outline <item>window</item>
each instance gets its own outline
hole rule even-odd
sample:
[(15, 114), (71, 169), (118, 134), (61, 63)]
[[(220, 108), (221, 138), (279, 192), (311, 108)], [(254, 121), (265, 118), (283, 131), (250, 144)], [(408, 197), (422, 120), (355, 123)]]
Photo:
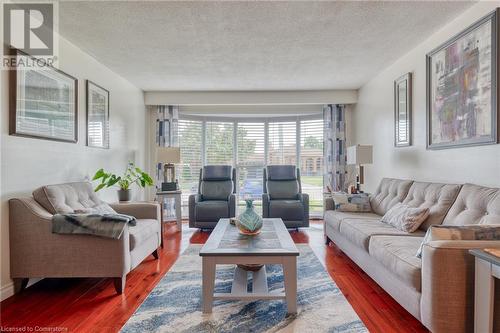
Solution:
[[(180, 119), (179, 122), (179, 141), (181, 149), (181, 164), (178, 165), (177, 174), (182, 192), (182, 206), (187, 208), (189, 194), (196, 194), (198, 190), (199, 171), (202, 166), (202, 121), (184, 120)], [(188, 216), (187, 209), (186, 209), (183, 215)]]
[(301, 163), (300, 163), (302, 183), (302, 188), (304, 193), (308, 193), (310, 198), (310, 212), (312, 216), (321, 214), (323, 209), (323, 122), (321, 118), (316, 120), (304, 120), (300, 122), (300, 153)]
[(262, 171), (265, 164), (265, 125), (262, 121), (257, 123), (238, 123), (237, 128), (237, 158), (238, 188), (238, 193), (239, 197), (238, 204), (241, 208), (245, 206), (244, 199), (255, 199), (255, 205), (261, 205), (262, 193), (263, 186), (262, 181), (263, 173)]
[(297, 151), (296, 146), (296, 133), (297, 129), (296, 127), (297, 123), (295, 122), (270, 122), (269, 125), (268, 135), (269, 139), (268, 148), (269, 153), (268, 164), (296, 164)]
[(206, 164), (211, 165), (233, 165), (233, 134), (234, 126), (232, 122), (228, 122), (206, 121)]
[(206, 120), (200, 117), (192, 116), (183, 118), (179, 122), (179, 136), (182, 162), (178, 168), (178, 176), (182, 192), (183, 217), (188, 215), (188, 196), (198, 192), (199, 169), (205, 164), (224, 164), (231, 165), (236, 168), (238, 176), (237, 186), (238, 202), (239, 209), (243, 208), (245, 199), (254, 199), (256, 207), (261, 205), (262, 185), (262, 170), (266, 164), (291, 164), (300, 166), (302, 177), (302, 188), (304, 193), (308, 193), (310, 197), (310, 210), (311, 216), (322, 214), (323, 198), (323, 120), (321, 116), (306, 119), (298, 117), (290, 118), (284, 120), (273, 118), (250, 120), (235, 118), (213, 118)]

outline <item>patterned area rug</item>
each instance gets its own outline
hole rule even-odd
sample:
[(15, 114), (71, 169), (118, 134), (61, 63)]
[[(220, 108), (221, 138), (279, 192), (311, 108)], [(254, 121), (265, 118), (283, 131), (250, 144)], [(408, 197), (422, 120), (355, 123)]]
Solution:
[[(287, 316), (285, 300), (245, 302), (221, 300), (215, 300), (212, 314), (201, 314), (201, 258), (198, 254), (201, 245), (190, 245), (124, 326), (120, 332), (126, 333), (137, 332), (339, 332), (368, 332), (368, 331), (308, 245), (297, 245), (300, 251), (298, 262), (298, 311), (296, 315)], [(230, 292), (234, 269), (234, 265), (217, 265), (215, 292)], [(283, 289), (283, 278), (281, 265), (266, 265), (269, 290)]]

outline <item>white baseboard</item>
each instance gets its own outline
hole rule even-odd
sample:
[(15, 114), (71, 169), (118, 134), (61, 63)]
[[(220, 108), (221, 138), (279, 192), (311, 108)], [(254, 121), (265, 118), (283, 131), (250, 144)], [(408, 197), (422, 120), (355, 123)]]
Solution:
[[(3, 285), (0, 289), (0, 301), (2, 301), (14, 295), (14, 282), (10, 282), (4, 286)], [(27, 287), (28, 288), (38, 282), (42, 280), (42, 278), (33, 278), (29, 280)]]
[(14, 295), (14, 285), (12, 281), (4, 286), (3, 285), (0, 289), (0, 300), (2, 301)]

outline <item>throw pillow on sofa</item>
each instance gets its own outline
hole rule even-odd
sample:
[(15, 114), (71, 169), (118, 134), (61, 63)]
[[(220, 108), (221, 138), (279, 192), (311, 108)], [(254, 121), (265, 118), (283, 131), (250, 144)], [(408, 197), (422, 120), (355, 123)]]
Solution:
[(342, 212), (371, 212), (371, 208), (368, 195), (364, 193), (357, 194), (337, 193), (335, 192), (331, 195), (334, 202), (335, 210)]
[(416, 254), (417, 258), (421, 258), (424, 245), (435, 240), (500, 240), (500, 225), (492, 226), (494, 225), (480, 225), (458, 226), (444, 226), (433, 226), (427, 230), (426, 234)]
[(429, 208), (421, 208), (411, 207), (405, 204), (398, 203), (394, 206), (382, 217), (381, 222), (389, 224), (393, 226), (399, 230), (406, 232), (415, 232), (419, 227), (427, 218), (429, 215)]

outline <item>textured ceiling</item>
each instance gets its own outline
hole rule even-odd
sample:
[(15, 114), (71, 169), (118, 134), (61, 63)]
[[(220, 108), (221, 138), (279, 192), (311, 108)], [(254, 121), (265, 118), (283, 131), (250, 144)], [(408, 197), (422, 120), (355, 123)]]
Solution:
[(238, 2), (83, 2), (60, 2), (60, 33), (104, 64), (143, 90), (291, 90), (340, 89), (357, 89), (383, 68), (390, 64), (447, 22), (470, 6), (471, 2)]

